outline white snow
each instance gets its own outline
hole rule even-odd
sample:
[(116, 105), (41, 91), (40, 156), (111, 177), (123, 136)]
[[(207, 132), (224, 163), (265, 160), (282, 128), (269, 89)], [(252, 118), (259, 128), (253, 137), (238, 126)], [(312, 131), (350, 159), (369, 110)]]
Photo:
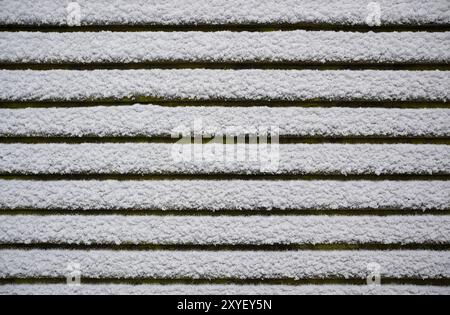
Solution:
[[(450, 71), (395, 71), (377, 70), (274, 70), (152, 69), (130, 70), (0, 70), (0, 103), (53, 101), (54, 108), (0, 108), (0, 137), (44, 137), (106, 137), (166, 137), (191, 133), (196, 122), (202, 121), (199, 132), (216, 136), (261, 133), (267, 128), (278, 127), (280, 136), (308, 138), (358, 138), (363, 142), (373, 137), (394, 139), (395, 144), (280, 144), (279, 168), (269, 170), (260, 162), (242, 162), (219, 159), (207, 162), (173, 160), (173, 145), (156, 141), (128, 143), (105, 139), (105, 143), (84, 143), (0, 144), (0, 245), (0, 278), (20, 281), (0, 286), (0, 294), (267, 294), (450, 294), (450, 286), (399, 285), (406, 280), (450, 280), (450, 251), (441, 248), (450, 243), (450, 162), (450, 144), (400, 144), (406, 138), (450, 138), (450, 109), (441, 104), (450, 100)], [(446, 0), (161, 0), (0, 0), (0, 26), (32, 26), (33, 32), (0, 31), (0, 64), (141, 64), (144, 68), (166, 63), (221, 64), (226, 68), (226, 63), (319, 65), (444, 64), (450, 63), (450, 31), (425, 32), (424, 26), (450, 26), (450, 2)], [(352, 178), (336, 180), (293, 179), (287, 176), (221, 180), (197, 175), (246, 175), (271, 174), (292, 175), (391, 175), (398, 180)], [(380, 267), (382, 279), (395, 279), (395, 285), (369, 286), (345, 285), (313, 285), (315, 279), (365, 280), (374, 264)], [(65, 280), (71, 263), (79, 267), (83, 279), (97, 279), (100, 283), (78, 286), (44, 283), (41, 279)], [(261, 285), (167, 284), (171, 280), (261, 280)], [(131, 101), (149, 103), (154, 100), (191, 100), (202, 106), (122, 105)], [(311, 285), (269, 285), (265, 280), (303, 280)], [(106, 26), (122, 26), (119, 32), (86, 32), (78, 26), (92, 26), (94, 31)], [(51, 175), (94, 175), (95, 180), (52, 179)], [(70, 26), (73, 32), (45, 32), (40, 26)], [(421, 109), (394, 108), (398, 101), (420, 102)], [(411, 180), (401, 175), (439, 175), (428, 180)], [(159, 32), (131, 29), (133, 25), (161, 27)], [(393, 26), (412, 26), (417, 32), (394, 32)], [(416, 250), (388, 250), (390, 245), (411, 245)], [(322, 101), (335, 101), (332, 108), (312, 108)], [(131, 285), (132, 280), (159, 280), (152, 284)], [(92, 106), (84, 101), (113, 102), (110, 106)], [(374, 250), (352, 250), (359, 246), (380, 245)], [(117, 176), (123, 180), (100, 180), (102, 174)], [(190, 180), (175, 180), (172, 174), (186, 174)], [(386, 25), (385, 33), (364, 32)], [(310, 27), (335, 31), (292, 30)], [(215, 31), (218, 24), (235, 31)], [(262, 28), (244, 32), (239, 30), (258, 25)], [(355, 26), (352, 31), (338, 31), (343, 26)], [(179, 26), (182, 31), (170, 32), (168, 26)], [(63, 108), (63, 101), (74, 102), (73, 107)], [(37, 175), (21, 181), (17, 175)], [(204, 32), (187, 30), (202, 25)], [(185, 250), (184, 245), (196, 246), (197, 250)], [(44, 249), (47, 244), (65, 249)], [(330, 210), (335, 215), (326, 215), (321, 210)], [(310, 250), (293, 250), (318, 245)], [(294, 246), (283, 252), (282, 245)], [(410, 215), (415, 209), (423, 214)], [(88, 251), (82, 245), (94, 245)]]
[(288, 31), (286, 32), (134, 32), (50, 33), (28, 32), (0, 32), (0, 61), (7, 63), (129, 63), (163, 62), (280, 62), (325, 63), (448, 63), (450, 59), (450, 32), (431, 33), (427, 32), (374, 33)]
[(227, 216), (222, 217), (198, 216), (87, 216), (78, 215), (74, 216), (2, 216), (0, 223), (0, 242), (6, 244), (32, 244), (36, 243), (63, 244), (116, 244), (148, 244), (169, 245), (173, 244), (202, 245), (260, 245), (283, 244), (444, 244), (450, 243), (450, 218), (446, 216), (388, 216), (384, 217), (366, 216), (258, 216), (241, 217)]
[(395, 285), (370, 286), (342, 285), (269, 285), (94, 285), (70, 286), (62, 285), (0, 285), (0, 295), (192, 295), (294, 295), (446, 295), (450, 294), (450, 289), (446, 287), (433, 286)]
[(145, 97), (163, 99), (211, 100), (217, 99), (234, 100), (272, 100), (309, 101), (316, 100), (341, 101), (440, 101), (445, 102), (450, 100), (450, 71), (380, 71), (376, 70), (356, 71), (345, 70), (339, 71), (291, 70), (161, 70), (105, 70), (83, 71), (57, 70), (42, 71), (20, 70), (0, 70), (0, 100), (5, 101), (72, 101), (133, 98)]
[(67, 24), (70, 26), (81, 26), (81, 9), (80, 5), (76, 2), (69, 2), (66, 9), (67, 13)]
[(368, 14), (366, 18), (366, 24), (370, 26), (381, 26), (382, 22), (381, 23), (382, 10), (380, 4), (377, 2), (370, 2), (367, 7), (368, 11)]
[[(188, 24), (192, 25), (205, 24), (270, 24), (285, 23), (355, 25), (362, 25), (366, 24), (367, 7), (371, 0), (209, 0), (98, 0), (94, 1), (86, 0), (77, 0), (83, 9), (82, 25), (125, 24)], [(449, 3), (445, 0), (378, 0), (377, 3), (382, 7), (381, 24), (450, 24)], [(35, 24), (67, 25), (66, 10), (67, 0), (1, 0), (0, 23), (5, 24)]]
[(80, 264), (83, 278), (117, 278), (121, 279), (142, 278), (175, 279), (179, 278), (204, 279), (309, 279), (327, 278), (364, 279), (369, 275), (368, 264), (376, 263), (381, 266), (383, 277), (399, 279), (403, 278), (430, 279), (450, 278), (450, 252), (430, 251), (323, 251), (269, 251), (265, 252), (245, 251), (131, 251), (97, 250), (86, 251), (74, 250), (0, 250), (0, 278), (27, 277), (31, 278), (40, 277), (61, 278), (66, 276), (67, 263), (74, 262)]
[(366, 137), (384, 136), (393, 137), (450, 136), (450, 109), (410, 109), (358, 108), (279, 108), (257, 107), (244, 108), (226, 107), (167, 107), (148, 105), (77, 108), (50, 108), (0, 109), (0, 135), (5, 136), (164, 136), (170, 137), (175, 128), (184, 132), (192, 130), (194, 121), (199, 118), (203, 121), (202, 132), (208, 134), (215, 129), (217, 135), (224, 135), (231, 126), (239, 134), (247, 134), (250, 126), (256, 128), (274, 126), (279, 127), (280, 136), (316, 136), (339, 137), (345, 136)]
[(137, 210), (271, 210), (334, 209), (338, 210), (353, 209), (412, 209), (425, 210), (429, 209), (448, 210), (450, 206), (450, 181), (304, 181), (298, 180), (288, 181), (242, 180), (219, 180), (121, 181), (34, 181), (0, 180), (0, 209), (55, 209), (100, 210), (104, 209)]
[[(195, 159), (191, 157), (187, 160), (177, 160), (173, 153), (174, 149), (179, 150), (180, 146), (169, 144), (151, 144), (140, 143), (136, 144), (0, 144), (0, 173), (43, 174), (223, 174), (254, 174), (265, 173), (288, 174), (401, 174), (450, 174), (450, 145), (410, 145), (406, 144), (384, 145), (310, 144), (281, 145), (277, 147), (279, 160), (277, 170), (264, 169), (264, 163), (270, 162), (261, 158), (255, 161), (248, 158), (253, 153), (256, 158), (262, 148), (256, 145), (246, 145), (242, 152), (247, 158), (242, 161), (235, 159), (225, 159), (225, 153), (236, 152), (238, 145), (197, 145), (189, 146), (189, 152), (196, 152)], [(212, 146), (223, 149), (212, 153)], [(203, 150), (203, 154), (196, 154)]]

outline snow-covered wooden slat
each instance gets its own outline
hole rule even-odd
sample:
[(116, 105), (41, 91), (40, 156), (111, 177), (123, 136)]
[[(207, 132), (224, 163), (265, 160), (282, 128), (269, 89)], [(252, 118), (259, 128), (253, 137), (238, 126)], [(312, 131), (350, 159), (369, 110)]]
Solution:
[(163, 25), (234, 24), (316, 24), (349, 25), (379, 24), (387, 25), (410, 24), (420, 25), (425, 24), (446, 24), (450, 23), (448, 2), (444, 0), (429, 0), (425, 2), (420, 0), (376, 0), (377, 6), (367, 6), (372, 1), (366, 0), (305, 0), (301, 1), (293, 0), (161, 0), (98, 0), (94, 1), (86, 0), (73, 1), (79, 5), (73, 5), (67, 10), (70, 1), (64, 0), (1, 0), (0, 5), (0, 24), (37, 25), (107, 25), (126, 25), (159, 24)]
[(312, 101), (316, 100), (337, 101), (434, 101), (446, 102), (450, 100), (450, 72), (444, 71), (379, 71), (375, 70), (359, 71), (263, 70), (198, 70), (106, 70), (84, 71), (57, 70), (41, 71), (16, 71), (6, 70), (0, 71), (0, 101), (82, 101), (110, 99), (114, 100), (147, 98), (154, 99), (212, 100), (267, 100)]
[(237, 134), (248, 134), (252, 129), (278, 127), (280, 136), (339, 137), (441, 137), (450, 136), (450, 109), (444, 109), (327, 108), (305, 108), (229, 107), (165, 107), (149, 105), (73, 108), (50, 108), (0, 109), (0, 136), (73, 136), (77, 137), (88, 136), (131, 136), (170, 137), (176, 129), (182, 133), (192, 131), (196, 120), (201, 120), (203, 124), (198, 124), (196, 130), (209, 134), (224, 135), (230, 128)]
[(254, 285), (169, 285), (128, 285), (124, 284), (110, 285), (106, 284), (94, 285), (83, 284), (82, 286), (69, 286), (66, 284), (60, 284), (48, 285), (43, 284), (39, 285), (0, 285), (0, 295), (203, 295), (312, 295), (446, 295), (450, 294), (450, 287), (440, 286), (412, 285), (384, 285), (380, 286), (356, 285), (270, 285), (266, 284)]
[[(146, 144), (139, 143), (135, 144), (0, 144), (0, 173), (27, 174), (264, 174), (342, 174), (346, 175), (357, 174), (450, 174), (450, 145), (417, 145), (401, 144), (389, 145), (310, 144), (281, 145), (277, 146), (267, 145), (266, 150), (272, 151), (271, 156), (263, 151), (264, 147), (256, 145), (233, 144), (225, 145), (200, 145)], [(232, 157), (240, 150), (242, 161)], [(271, 169), (267, 168), (267, 163), (276, 163), (276, 167)]]
[(307, 279), (329, 278), (364, 279), (370, 274), (369, 264), (379, 263), (383, 277), (394, 279), (410, 278), (419, 279), (441, 279), (450, 277), (450, 252), (426, 251), (419, 250), (415, 251), (288, 251), (259, 252), (251, 251), (134, 251), (94, 250), (90, 251), (70, 250), (0, 250), (0, 278), (65, 278), (68, 272), (67, 268), (70, 263), (79, 263), (83, 278), (108, 278), (131, 279), (137, 278), (178, 279)]
[(26, 209), (109, 210), (113, 209), (128, 210), (267, 210), (340, 209), (410, 209), (425, 210), (429, 209), (446, 210), (450, 209), (450, 181), (311, 181), (219, 180), (127, 181), (36, 181), (0, 180), (0, 209)]
[(363, 216), (335, 217), (321, 216), (271, 216), (229, 217), (169, 216), (78, 216), (2, 216), (0, 223), (0, 244), (79, 244), (86, 245), (97, 244), (120, 245), (126, 244), (171, 245), (232, 245), (315, 244), (448, 244), (450, 240), (450, 218), (446, 216), (389, 216), (383, 217)]
[(450, 32), (436, 33), (421, 32), (389, 33), (316, 32), (294, 31), (290, 32), (160, 32), (128, 32), (124, 33), (114, 32), (67, 33), (11, 32), (0, 33), (0, 63), (53, 63), (57, 64), (74, 63), (141, 63), (182, 62), (213, 63), (242, 62), (290, 62), (310, 64), (337, 63), (389, 63), (450, 63)]
[(450, 294), (450, 288), (443, 286), (409, 285), (384, 285), (380, 286), (356, 285), (270, 285), (266, 284), (252, 285), (166, 285), (128, 285), (124, 284), (110, 285), (106, 284), (94, 285), (83, 284), (82, 286), (70, 286), (66, 284), (58, 284), (48, 285), (43, 284), (39, 285), (0, 285), (0, 295), (184, 295), (199, 295), (203, 296), (214, 295), (414, 295), (446, 295)]

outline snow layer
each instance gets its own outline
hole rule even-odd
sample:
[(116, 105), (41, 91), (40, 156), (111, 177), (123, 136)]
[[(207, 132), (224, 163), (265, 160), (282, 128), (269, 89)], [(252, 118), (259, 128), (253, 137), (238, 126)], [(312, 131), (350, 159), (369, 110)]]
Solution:
[(2, 216), (0, 223), (0, 242), (4, 244), (32, 244), (36, 243), (65, 244), (148, 244), (169, 245), (173, 244), (202, 245), (244, 245), (303, 244), (369, 244), (373, 243), (390, 244), (445, 244), (450, 242), (450, 218), (446, 216), (391, 216), (383, 217), (361, 216), (340, 217), (318, 216), (287, 216), (213, 217), (185, 216), (181, 217), (139, 216), (78, 216)]
[(265, 252), (245, 251), (219, 251), (215, 252), (203, 251), (129, 251), (94, 250), (90, 251), (66, 250), (0, 250), (0, 278), (33, 278), (37, 277), (56, 278), (64, 277), (68, 274), (67, 267), (69, 263), (80, 263), (82, 278), (112, 278), (127, 279), (146, 278), (169, 279), (189, 278), (196, 279), (307, 279), (328, 278), (365, 279), (371, 272), (368, 268), (369, 264), (380, 264), (382, 276), (388, 278), (440, 279), (450, 277), (450, 252), (426, 251), (282, 251)]
[(256, 210), (349, 209), (422, 209), (450, 209), (450, 181), (281, 181), (229, 180), (218, 181), (212, 180), (134, 181), (32, 181), (0, 180), (0, 209), (61, 209), (98, 210), (102, 209), (155, 210)]
[(267, 62), (342, 63), (348, 62), (357, 63), (450, 63), (450, 33), (428, 33), (424, 32), (384, 33), (318, 32), (293, 31), (287, 32), (138, 32), (49, 33), (27, 32), (0, 33), (0, 62), (11, 63), (124, 63), (167, 62)]
[(57, 285), (4, 285), (0, 287), (0, 295), (204, 295), (317, 295), (446, 295), (450, 294), (450, 287), (424, 286), (398, 285), (367, 286), (345, 285), (301, 285), (297, 286), (279, 285), (85, 285), (79, 286)]
[(163, 99), (212, 100), (218, 99), (231, 100), (286, 100), (309, 101), (313, 100), (346, 101), (366, 100), (371, 101), (450, 101), (450, 71), (379, 71), (375, 70), (357, 71), (271, 70), (212, 70), (197, 69), (193, 70), (105, 70), (83, 71), (59, 70), (39, 71), (23, 70), (0, 70), (0, 101), (72, 101), (135, 98), (145, 97)]
[[(271, 160), (269, 154), (264, 154), (262, 146), (254, 145), (197, 145), (151, 144), (139, 143), (137, 144), (0, 144), (0, 173), (41, 174), (224, 174), (258, 174), (262, 173), (285, 174), (402, 174), (450, 174), (450, 146), (442, 145), (417, 145), (399, 144), (391, 145), (303, 144), (272, 146), (265, 147), (279, 152)], [(237, 152), (241, 147), (244, 161), (224, 157)], [(268, 163), (276, 163), (276, 169), (266, 167)], [(250, 159), (249, 156), (257, 157), (258, 152), (263, 156), (259, 159)], [(212, 148), (219, 149), (223, 149), (212, 153)], [(176, 157), (185, 157), (185, 160), (180, 160)], [(178, 155), (172, 151), (180, 151)], [(195, 152), (195, 158), (190, 154)]]
[(382, 12), (380, 4), (377, 2), (370, 2), (367, 7), (367, 8), (369, 12), (366, 18), (366, 24), (370, 26), (381, 26), (381, 18)]
[(332, 137), (351, 136), (384, 136), (395, 137), (408, 136), (412, 137), (431, 136), (450, 136), (450, 109), (444, 109), (327, 108), (279, 108), (257, 107), (244, 108), (226, 107), (165, 107), (149, 105), (79, 108), (52, 108), (0, 109), (0, 136), (77, 136), (170, 136), (175, 129), (184, 134), (193, 130), (194, 120), (203, 120), (203, 126), (198, 130), (206, 134), (224, 135), (228, 129), (232, 128), (236, 134), (248, 134), (251, 127), (256, 128), (278, 126), (280, 136), (328, 136)]
[[(94, 1), (84, 0), (77, 0), (81, 8), (82, 16), (81, 21), (83, 25), (124, 24), (189, 24), (193, 25), (202, 24), (241, 24), (264, 23), (351, 24), (365, 24), (367, 18), (371, 11), (368, 5), (372, 0), (291, 0), (139, 0), (98, 0)], [(382, 12), (381, 17), (381, 24), (450, 24), (449, 3), (445, 0), (429, 0), (425, 2), (421, 0), (377, 0)], [(40, 24), (67, 25), (67, 0), (1, 0), (0, 5), (0, 24)]]
[(67, 24), (70, 26), (81, 26), (81, 8), (78, 2), (69, 2), (66, 8), (67, 14)]

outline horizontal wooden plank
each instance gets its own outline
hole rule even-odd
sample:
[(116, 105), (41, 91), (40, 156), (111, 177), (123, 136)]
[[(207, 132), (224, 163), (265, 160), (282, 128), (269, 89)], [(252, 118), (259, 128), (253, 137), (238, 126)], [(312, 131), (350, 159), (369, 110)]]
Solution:
[(435, 251), (292, 251), (257, 252), (251, 251), (214, 252), (192, 251), (188, 252), (172, 251), (115, 251), (103, 250), (99, 251), (55, 250), (0, 250), (0, 278), (65, 278), (68, 273), (67, 269), (70, 263), (78, 263), (83, 278), (132, 279), (148, 278), (153, 279), (251, 279), (316, 279), (327, 278), (350, 279), (365, 279), (371, 273), (370, 264), (378, 264), (383, 277), (391, 279), (411, 278), (416, 279), (448, 279), (450, 275), (450, 253)]
[(187, 144), (15, 144), (0, 144), (0, 174), (141, 174), (261, 174), (296, 174), (331, 175), (360, 175), (373, 174), (378, 175), (401, 174), (430, 175), (450, 174), (450, 146), (442, 145), (410, 145), (406, 144), (384, 145), (297, 144), (289, 145), (271, 144), (267, 145), (241, 144)]
[[(430, 0), (425, 2), (418, 0), (378, 0), (380, 13), (373, 7), (368, 6), (370, 1), (362, 0), (351, 0), (343, 2), (336, 0), (309, 0), (305, 1), (287, 0), (278, 1), (272, 0), (235, 0), (231, 1), (217, 0), (121, 0), (117, 1), (99, 0), (94, 1), (84, 0), (76, 0), (79, 6), (74, 9), (73, 5), (67, 9), (69, 3), (64, 0), (1, 0), (0, 24), (33, 25), (75, 25), (79, 23), (83, 25), (105, 25), (124, 24), (128, 25), (157, 24), (167, 25), (230, 24), (269, 24), (284, 23), (348, 25), (378, 25), (378, 21), (381, 25), (415, 24), (419, 25), (428, 24), (450, 24), (448, 2), (439, 0)], [(379, 21), (369, 17), (373, 15), (379, 17)]]
[(98, 245), (265, 245), (282, 244), (286, 245), (347, 244), (450, 244), (450, 216), (391, 216), (385, 217), (363, 216), (346, 217), (332, 216), (283, 216), (217, 217), (184, 216), (176, 217), (144, 216), (132, 217), (114, 216), (2, 216), (0, 222), (0, 244), (49, 244)]
[(289, 32), (238, 33), (234, 32), (130, 32), (68, 33), (8, 32), (0, 33), (0, 63), (37, 64), (105, 64), (124, 63), (137, 65), (141, 62), (143, 67), (149, 63), (161, 64), (168, 63), (202, 63), (206, 66), (216, 63), (253, 63), (257, 65), (262, 63), (323, 64), (429, 64), (450, 64), (450, 32), (438, 33), (419, 32), (395, 33), (314, 32), (293, 31)]
[(207, 106), (199, 107), (165, 107), (149, 105), (131, 106), (76, 108), (50, 108), (0, 109), (0, 135), (15, 137), (37, 136), (50, 137), (84, 137), (88, 136), (105, 137), (135, 136), (158, 137), (170, 137), (173, 133), (177, 136), (193, 131), (195, 121), (199, 122), (196, 127), (199, 133), (223, 135), (230, 129), (236, 134), (250, 134), (263, 128), (279, 127), (279, 136), (319, 137), (450, 137), (450, 109), (399, 109), (365, 108), (280, 108), (255, 107), (245, 108)]
[(450, 72), (444, 71), (315, 71), (307, 70), (303, 71), (263, 70), (199, 70), (122, 70), (73, 71), (61, 70), (37, 71), (18, 71), (4, 70), (0, 71), (0, 101), (80, 101), (113, 99), (113, 100), (149, 98), (154, 99), (210, 100), (267, 100), (312, 101), (316, 100), (333, 101), (436, 101), (445, 102), (450, 100)]
[(449, 209), (450, 199), (448, 192), (450, 188), (450, 181), (288, 181), (226, 180), (126, 181), (32, 181), (0, 180), (0, 209), (8, 209), (101, 210), (247, 210), (324, 210), (328, 209), (339, 210), (371, 209), (440, 210)]
[(356, 285), (254, 285), (122, 285), (95, 285), (69, 286), (65, 284), (43, 285), (0, 285), (0, 295), (204, 295), (318, 295), (448, 295), (450, 291), (449, 287), (409, 285), (386, 285), (378, 286)]

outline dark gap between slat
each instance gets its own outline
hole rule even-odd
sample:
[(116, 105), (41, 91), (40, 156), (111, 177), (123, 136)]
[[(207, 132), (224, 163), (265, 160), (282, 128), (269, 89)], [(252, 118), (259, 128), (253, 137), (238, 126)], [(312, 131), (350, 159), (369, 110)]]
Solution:
[(107, 210), (103, 209), (73, 210), (49, 209), (0, 209), (0, 216), (20, 216), (24, 215), (45, 216), (122, 216), (127, 217), (127, 216), (184, 217), (190, 216), (223, 217), (230, 217), (279, 216), (330, 216), (334, 217), (353, 216), (374, 216), (378, 217), (397, 216), (422, 216), (426, 215), (439, 216), (445, 216), (450, 215), (450, 207), (444, 210), (436, 209), (430, 209), (416, 210), (408, 209), (404, 210), (394, 209), (358, 209), (354, 210), (344, 209), (340, 210), (328, 209), (322, 209), (316, 210), (312, 209), (282, 210), (278, 209), (270, 210), (259, 209), (251, 210), (198, 210), (194, 209), (184, 210), (160, 210), (156, 209), (136, 210), (125, 210), (115, 209)]
[(445, 32), (450, 30), (450, 24), (424, 24), (420, 25), (416, 24), (403, 25), (395, 24), (373, 27), (366, 25), (361, 25), (330, 24), (324, 23), (320, 24), (314, 23), (272, 23), (222, 24), (203, 24), (187, 24), (175, 25), (171, 24), (165, 25), (148, 24), (122, 25), (118, 24), (102, 25), (86, 25), (73, 27), (44, 24), (38, 25), (28, 25), (8, 24), (0, 25), (0, 32), (18, 32), (22, 31), (33, 32), (95, 32), (102, 31), (125, 32), (141, 32), (147, 31), (181, 32), (194, 31), (211, 32), (222, 31), (243, 32), (241, 31), (254, 32), (289, 31), (291, 30), (326, 31), (376, 32), (409, 32), (413, 31), (418, 32)]
[[(132, 136), (84, 136), (78, 137), (56, 136), (47, 137), (45, 136), (0, 136), (0, 144), (84, 144), (88, 143), (99, 144), (112, 144), (116, 143), (120, 144), (131, 143), (174, 144), (182, 138), (170, 138), (170, 134), (160, 137)], [(370, 136), (364, 137), (329, 137), (325, 136), (321, 137), (313, 136), (309, 137), (291, 136), (280, 136), (279, 141), (280, 144), (429, 144), (450, 145), (450, 137), (403, 137), (399, 136), (391, 137), (374, 137)], [(201, 143), (205, 144), (209, 143), (212, 139), (203, 139)], [(248, 137), (245, 142), (249, 144)], [(222, 143), (226, 144), (225, 139)]]
[(227, 244), (221, 245), (205, 245), (183, 244), (157, 245), (159, 244), (122, 244), (118, 245), (114, 244), (100, 244), (84, 245), (61, 243), (35, 243), (29, 244), (9, 243), (7, 244), (0, 244), (0, 250), (72, 250), (104, 250), (127, 251), (202, 251), (206, 252), (213, 251), (223, 252), (244, 251), (265, 251), (269, 252), (278, 251), (297, 251), (301, 250), (316, 251), (329, 251), (366, 250), (370, 251), (389, 250), (421, 250), (444, 251), (450, 250), (450, 244), (438, 244), (434, 243), (414, 244), (386, 244), (380, 243), (358, 244), (346, 244), (342, 243), (326, 244), (298, 244), (250, 245), (231, 245)]
[(320, 107), (327, 108), (335, 107), (346, 108), (410, 108), (414, 109), (421, 108), (450, 108), (450, 102), (422, 100), (416, 101), (331, 101), (321, 100), (299, 101), (273, 100), (222, 100), (218, 99), (214, 100), (186, 100), (181, 99), (175, 100), (161, 99), (149, 97), (134, 97), (136, 98), (114, 99), (103, 99), (72, 101), (59, 100), (47, 101), (14, 101), (0, 100), (0, 108), (16, 108), (20, 109), (27, 108), (73, 108), (99, 106), (127, 106), (137, 104), (148, 104), (169, 107), (197, 107), (201, 106), (222, 107), (291, 107), (314, 108)]
[(450, 70), (450, 64), (446, 63), (412, 63), (408, 64), (388, 63), (360, 63), (356, 62), (340, 63), (329, 63), (321, 64), (317, 63), (295, 62), (198, 62), (163, 62), (123, 63), (87, 63), (83, 64), (77, 63), (0, 63), (0, 69), (13, 70), (52, 70), (56, 69), (69, 70), (126, 70), (149, 69), (210, 69), (233, 70), (255, 69), (272, 70), (395, 70), (406, 70), (421, 71), (438, 70), (445, 71)]
[(381, 175), (371, 174), (367, 175), (317, 174), (299, 175), (287, 174), (257, 174), (253, 175), (241, 174), (217, 173), (215, 174), (209, 173), (187, 174), (175, 174), (171, 173), (142, 175), (136, 174), (49, 174), (35, 175), (4, 173), (0, 173), (0, 180), (55, 181), (101, 180), (132, 181), (154, 181), (191, 180), (220, 181), (236, 180), (249, 181), (253, 180), (274, 181), (292, 181), (296, 180), (311, 181), (317, 180), (342, 181), (378, 181), (395, 180), (402, 181), (433, 180), (446, 181), (450, 180), (450, 174), (438, 174), (432, 175), (426, 174), (422, 175), (414, 174)]

